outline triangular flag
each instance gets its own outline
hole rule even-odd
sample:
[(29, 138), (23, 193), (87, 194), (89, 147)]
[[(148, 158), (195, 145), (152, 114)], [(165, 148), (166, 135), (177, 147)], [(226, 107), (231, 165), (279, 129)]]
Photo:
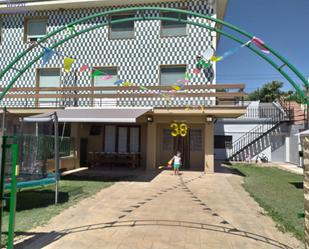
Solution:
[(95, 69), (92, 74), (93, 79), (94, 77), (104, 75), (104, 73), (102, 71), (98, 70)]
[(114, 76), (110, 75), (106, 75), (101, 78), (103, 80), (108, 80), (112, 78)]
[(259, 38), (255, 37), (253, 37), (251, 41), (263, 52), (268, 54), (271, 52), (264, 46), (265, 42)]
[(208, 68), (211, 66), (211, 63), (207, 63), (205, 60), (201, 59), (198, 63), (198, 65), (201, 65), (202, 67), (207, 69)]
[(128, 81), (125, 82), (121, 85), (126, 86), (133, 86), (134, 84)]
[(139, 86), (140, 89), (143, 90), (150, 90), (148, 88), (143, 86)]
[(48, 48), (44, 48), (44, 53), (42, 57), (42, 65), (44, 65), (48, 63), (48, 62), (56, 53), (52, 50)]
[(181, 90), (181, 87), (178, 85), (173, 85), (172, 88), (173, 90), (177, 91)]
[(192, 79), (192, 75), (191, 75), (188, 73), (185, 74), (185, 79), (190, 80)]
[(224, 58), (222, 56), (218, 57), (214, 56), (212, 56), (210, 60), (213, 62), (217, 62), (222, 60)]
[(65, 57), (64, 60), (64, 68), (65, 72), (68, 72), (66, 73), (70, 72), (72, 65), (75, 61), (75, 60), (71, 58)]
[(123, 80), (118, 80), (112, 84), (117, 85), (118, 85), (118, 86), (122, 84), (123, 82)]
[(84, 72), (85, 71), (89, 68), (88, 65), (84, 64), (86, 65), (81, 66), (79, 70), (80, 72)]
[(70, 32), (73, 33), (77, 33), (77, 32), (74, 25), (70, 26), (67, 27)]
[(202, 69), (196, 68), (195, 69), (194, 68), (192, 72), (195, 74), (200, 74), (201, 70)]

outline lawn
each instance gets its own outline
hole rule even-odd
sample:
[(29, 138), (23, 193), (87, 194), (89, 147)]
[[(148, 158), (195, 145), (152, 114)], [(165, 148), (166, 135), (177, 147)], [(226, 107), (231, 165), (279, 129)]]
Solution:
[[(54, 186), (44, 187), (46, 188), (24, 190), (18, 193), (17, 198), (17, 204), (16, 223), (15, 227), (16, 235), (23, 235), (32, 228), (46, 224), (50, 219), (69, 207), (83, 199), (92, 195), (104, 188), (111, 186), (112, 182), (93, 181), (77, 180), (61, 180), (60, 183), (59, 204), (54, 206)], [(4, 234), (2, 238), (4, 244), (7, 239), (8, 215), (8, 206), (4, 213), (4, 219), (3, 226)]]
[(277, 223), (280, 230), (292, 232), (299, 240), (304, 240), (304, 217), (303, 219), (304, 210), (303, 176), (294, 174), (276, 168), (268, 167), (259, 167), (252, 165), (235, 164), (231, 167), (245, 175), (243, 186), (259, 204)]

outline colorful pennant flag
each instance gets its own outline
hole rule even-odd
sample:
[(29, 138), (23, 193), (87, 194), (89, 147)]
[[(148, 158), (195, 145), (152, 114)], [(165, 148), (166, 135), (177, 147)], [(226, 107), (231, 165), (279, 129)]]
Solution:
[(191, 80), (193, 76), (188, 73), (185, 74), (185, 79), (187, 80)]
[(72, 33), (77, 33), (77, 32), (74, 25), (72, 26), (68, 26), (67, 29)]
[(94, 77), (104, 75), (104, 73), (102, 71), (98, 70), (94, 70), (92, 74), (93, 79)]
[(140, 89), (143, 90), (150, 90), (148, 88), (143, 86), (139, 86)]
[(125, 82), (124, 81), (122, 85), (125, 86), (133, 86), (134, 84), (128, 81)]
[(56, 54), (53, 50), (48, 48), (44, 48), (44, 53), (42, 57), (42, 65), (43, 65), (47, 64), (52, 57)]
[(253, 43), (263, 52), (267, 54), (270, 54), (270, 51), (264, 46), (265, 44), (265, 42), (259, 38), (255, 37), (253, 37), (251, 41)]
[(101, 78), (103, 80), (108, 80), (112, 78), (114, 76), (110, 75), (106, 75)]
[(204, 61), (206, 60), (201, 59), (200, 61), (199, 59), (198, 65), (202, 66), (205, 70), (206, 69), (210, 67), (211, 65), (211, 63)]
[(192, 72), (195, 74), (200, 74), (201, 73), (201, 69), (197, 68), (195, 68), (195, 70), (194, 68)]
[(120, 86), (124, 81), (120, 79), (121, 80), (118, 80), (112, 84)]
[(177, 91), (181, 90), (181, 87), (178, 85), (173, 85), (172, 88), (173, 90)]
[(81, 66), (79, 70), (79, 72), (83, 72), (87, 70), (88, 69), (89, 69), (88, 65), (84, 64), (86, 65)]
[(217, 62), (222, 60), (224, 58), (222, 56), (218, 57), (214, 56), (212, 56), (210, 60), (213, 62)]
[(64, 60), (64, 68), (65, 72), (68, 72), (66, 73), (70, 72), (72, 65), (75, 61), (74, 59), (67, 57), (65, 57)]

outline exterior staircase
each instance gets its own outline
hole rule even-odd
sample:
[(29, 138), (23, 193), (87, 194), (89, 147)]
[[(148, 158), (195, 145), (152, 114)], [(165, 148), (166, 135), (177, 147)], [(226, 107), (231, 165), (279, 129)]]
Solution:
[[(229, 152), (228, 159), (230, 161), (244, 161), (247, 155), (246, 151), (253, 145), (258, 142), (266, 136), (273, 131), (283, 122), (294, 122), (294, 106), (286, 103), (280, 102), (278, 103), (272, 103), (271, 105), (265, 106), (261, 105), (254, 110), (254, 118), (258, 118), (261, 123), (243, 135), (232, 143), (232, 147)], [(250, 115), (250, 112), (247, 112), (246, 116), (247, 118), (253, 115)]]

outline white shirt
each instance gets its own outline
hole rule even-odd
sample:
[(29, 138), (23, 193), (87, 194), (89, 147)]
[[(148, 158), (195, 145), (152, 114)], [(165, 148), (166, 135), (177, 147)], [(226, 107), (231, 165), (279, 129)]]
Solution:
[(174, 164), (180, 164), (181, 162), (181, 157), (175, 156), (174, 157)]

